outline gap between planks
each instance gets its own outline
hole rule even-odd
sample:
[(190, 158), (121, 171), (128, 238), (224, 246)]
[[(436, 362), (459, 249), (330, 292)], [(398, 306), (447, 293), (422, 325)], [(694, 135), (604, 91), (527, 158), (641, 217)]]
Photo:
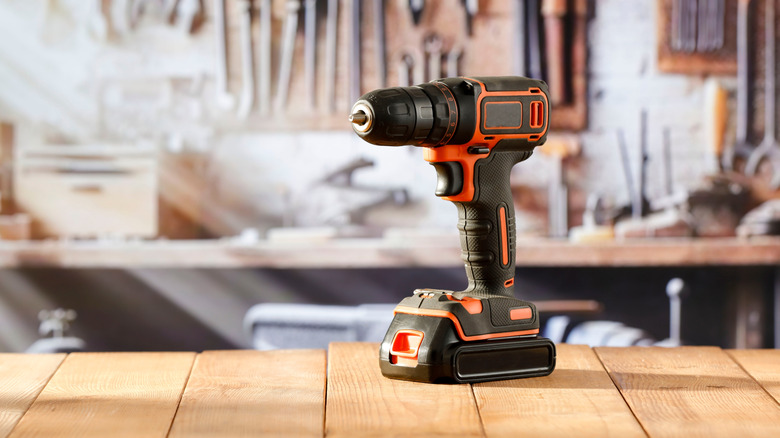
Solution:
[(169, 437), (214, 436), (228, 437), (275, 436), (322, 437), (325, 403), (325, 351), (317, 350), (240, 351), (206, 351), (197, 357), (170, 431)]
[(630, 347), (626, 348), (596, 347), (595, 351), (636, 417), (650, 436), (657, 437), (779, 436), (780, 432), (780, 405), (735, 362), (718, 347)]
[(5, 354), (0, 354), (0, 438), (7, 437), (44, 388), (65, 358), (67, 354), (43, 354), (39, 355), (23, 354)]
[(171, 424), (195, 357), (195, 353), (73, 353), (68, 355), (13, 430), (10, 437), (38, 436), (83, 437), (166, 436)]

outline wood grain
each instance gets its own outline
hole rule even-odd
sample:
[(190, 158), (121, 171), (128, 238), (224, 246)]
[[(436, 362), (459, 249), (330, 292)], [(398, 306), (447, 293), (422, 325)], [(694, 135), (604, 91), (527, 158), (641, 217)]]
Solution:
[(320, 350), (291, 350), (270, 352), (250, 351), (219, 351), (205, 352), (198, 356), (171, 429), (170, 437), (206, 437), (293, 436), (297, 437), (322, 436), (325, 410), (325, 352)]
[(353, 436), (357, 437), (376, 436), (424, 436), (447, 435), (463, 437), (470, 436), (482, 436), (482, 428), (470, 385), (435, 385), (389, 379), (381, 375), (378, 362), (378, 345), (365, 343), (334, 343), (329, 346), (328, 361), (327, 404), (325, 428), (327, 437)]
[(726, 352), (745, 370), (780, 404), (780, 350), (774, 350), (730, 350)]
[(716, 347), (684, 347), (678, 348), (644, 347), (618, 348), (598, 347), (596, 352), (636, 417), (651, 437), (693, 437), (780, 436), (780, 406), (724, 352)]
[(43, 436), (70, 437), (165, 437), (168, 432), (195, 357), (194, 353), (73, 353), (68, 356), (13, 431), (10, 437)]
[(65, 354), (38, 355), (24, 354), (0, 354), (0, 437), (7, 437), (14, 427), (36, 398), (65, 358)]
[(556, 369), (550, 376), (537, 378), (481, 383), (473, 385), (474, 393), (487, 437), (545, 436), (550, 437), (644, 437), (645, 434), (593, 351), (586, 345), (557, 345), (558, 351)]

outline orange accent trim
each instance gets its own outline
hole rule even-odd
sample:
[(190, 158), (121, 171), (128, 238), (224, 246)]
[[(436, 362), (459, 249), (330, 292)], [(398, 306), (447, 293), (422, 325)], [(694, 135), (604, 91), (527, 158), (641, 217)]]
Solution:
[(541, 101), (532, 101), (530, 105), (529, 122), (529, 127), (534, 128), (541, 128), (544, 122), (543, 105)]
[(489, 105), (502, 105), (511, 104), (520, 106), (520, 120), (518, 125), (512, 126), (494, 126), (488, 127), (486, 124), (487, 118), (482, 120), (482, 128), (486, 130), (490, 130), (509, 129), (516, 129), (522, 127), (522, 102), (518, 101), (500, 101), (496, 102), (489, 102), (485, 104), (486, 112)]
[(514, 285), (514, 278), (512, 278), (510, 279), (505, 281), (504, 286), (505, 287), (509, 287)]
[(500, 227), (501, 249), (502, 265), (509, 265), (509, 254), (508, 256), (509, 248), (507, 230), (507, 219), (506, 208), (502, 205), (499, 209), (499, 229)]
[(510, 310), (510, 320), (522, 320), (531, 319), (533, 315), (532, 311), (530, 307), (523, 307)]
[(465, 335), (458, 319), (452, 313), (442, 310), (413, 308), (399, 305), (394, 310), (394, 314), (401, 313), (422, 316), (449, 318), (455, 326), (460, 338), (465, 341), (470, 341), (501, 338), (537, 334), (539, 333), (539, 329), (535, 329), (520, 331), (470, 336)]
[(482, 312), (483, 308), (482, 304), (480, 299), (469, 297), (465, 297), (462, 299), (458, 299), (454, 297), (450, 294), (446, 294), (447, 298), (451, 301), (455, 301), (459, 302), (465, 309), (469, 314), (478, 314)]
[[(543, 121), (544, 129), (541, 133), (525, 134), (483, 134), (477, 129), (471, 139), (462, 145), (446, 145), (434, 148), (430, 147), (424, 147), (424, 159), (430, 163), (450, 161), (460, 162), (463, 170), (464, 186), (459, 194), (452, 196), (441, 197), (445, 200), (457, 202), (469, 202), (473, 200), (475, 192), (474, 181), (474, 167), (477, 160), (486, 157), (490, 154), (468, 154), (468, 147), (478, 145), (486, 147), (490, 150), (502, 139), (526, 138), (530, 141), (536, 141), (546, 133), (549, 127), (549, 114), (543, 114)], [(476, 101), (476, 119), (479, 126), (482, 122), (481, 108), (483, 99), (489, 96), (501, 97), (506, 96), (537, 96), (547, 104), (542, 106), (549, 112), (549, 102), (545, 94), (538, 88), (531, 88), (526, 91), (513, 91), (493, 92), (487, 91), (483, 82), (471, 78), (463, 77), (480, 85), (482, 90)]]

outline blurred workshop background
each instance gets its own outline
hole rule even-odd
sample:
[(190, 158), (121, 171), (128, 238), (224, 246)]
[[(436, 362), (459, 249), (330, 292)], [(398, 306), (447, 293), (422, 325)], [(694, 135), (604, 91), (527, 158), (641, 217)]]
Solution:
[(512, 171), (518, 234), (517, 295), (537, 302), (546, 334), (554, 340), (595, 345), (703, 344), (727, 347), (777, 347), (780, 343), (780, 237), (780, 191), (780, 146), (777, 139), (776, 0), (0, 0), (0, 351), (190, 350), (316, 346), (328, 340), (375, 340), (383, 334), (394, 304), (420, 286), (459, 290), (465, 286), (454, 206), (435, 197), (436, 174), (416, 147), (373, 147), (354, 135), (346, 118), (353, 102), (368, 90), (461, 75), (523, 75), (547, 80), (554, 108), (547, 145)]

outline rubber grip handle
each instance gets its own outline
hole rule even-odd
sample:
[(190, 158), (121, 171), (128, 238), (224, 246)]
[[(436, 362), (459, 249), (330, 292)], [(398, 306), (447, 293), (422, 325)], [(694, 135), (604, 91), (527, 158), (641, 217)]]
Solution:
[(512, 297), (514, 293), (515, 257), (515, 224), (514, 205), (510, 185), (510, 173), (515, 164), (528, 158), (532, 152), (498, 152), (494, 150), (488, 157), (478, 160), (474, 166), (475, 195), (470, 202), (454, 202), (457, 208), (459, 217), (458, 225), (463, 258), (469, 283), (467, 289), (463, 291), (471, 296), (505, 296)]

